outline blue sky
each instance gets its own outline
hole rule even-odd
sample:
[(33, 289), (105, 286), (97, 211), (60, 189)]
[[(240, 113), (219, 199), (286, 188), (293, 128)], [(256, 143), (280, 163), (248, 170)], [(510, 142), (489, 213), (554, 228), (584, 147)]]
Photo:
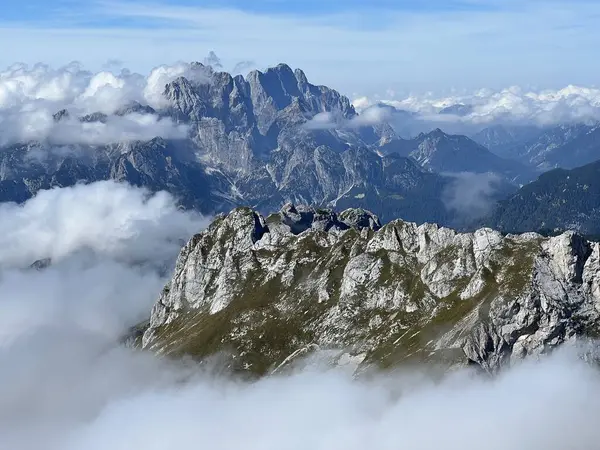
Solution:
[[(279, 0), (207, 0), (203, 1), (195, 0), (175, 0), (167, 3), (174, 5), (193, 7), (232, 8), (258, 13), (314, 15), (344, 12), (366, 11), (370, 13), (377, 11), (401, 10), (406, 11), (446, 11), (469, 10), (491, 10), (499, 8), (493, 1), (485, 2), (462, 0), (357, 0), (305, 0), (301, 1)], [(30, 0), (26, 2), (10, 2), (2, 7), (2, 16), (4, 20), (26, 21), (40, 19), (50, 15), (59, 17), (65, 10), (90, 11), (89, 5), (94, 2), (71, 0), (56, 0), (51, 2), (43, 0)], [(146, 4), (146, 2), (132, 0), (128, 3)]]
[(251, 60), (260, 68), (283, 62), (304, 69), (311, 80), (336, 87), (348, 94), (364, 94), (457, 89), (496, 88), (518, 85), (525, 87), (562, 87), (570, 84), (595, 85), (600, 68), (596, 55), (600, 42), (600, 2), (593, 0), (307, 0), (300, 1), (276, 0), (165, 1), (69, 0), (5, 2), (0, 19), (0, 42), (12, 42), (0, 54), (0, 66), (6, 66), (14, 62), (62, 64), (75, 60), (96, 71), (108, 60), (119, 60), (130, 69), (144, 73), (156, 65), (182, 60), (200, 60), (211, 50), (215, 51), (229, 68), (242, 60)]

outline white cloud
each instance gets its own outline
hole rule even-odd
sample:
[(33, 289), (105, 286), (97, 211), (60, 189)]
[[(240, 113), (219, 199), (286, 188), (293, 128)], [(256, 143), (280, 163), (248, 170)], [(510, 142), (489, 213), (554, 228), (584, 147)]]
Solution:
[(360, 114), (350, 119), (346, 119), (336, 113), (328, 112), (323, 112), (317, 114), (304, 124), (304, 128), (313, 130), (324, 129), (350, 129), (369, 126), (372, 126), (391, 121), (393, 113), (390, 108), (380, 107), (375, 105), (362, 110)]
[(39, 259), (48, 258), (59, 261), (75, 253), (87, 249), (113, 260), (128, 262), (155, 261), (162, 263), (164, 254), (175, 255), (182, 244), (178, 240), (187, 238), (206, 224), (205, 219), (195, 213), (179, 211), (172, 196), (164, 191), (152, 195), (146, 190), (111, 181), (103, 181), (90, 184), (41, 191), (33, 198), (21, 205), (10, 203), (0, 203), (0, 239), (2, 250), (0, 254), (0, 267), (24, 267)]
[(459, 225), (468, 224), (477, 219), (483, 217), (490, 212), (495, 202), (494, 196), (504, 187), (502, 178), (498, 175), (493, 173), (481, 173), (464, 172), (460, 173), (446, 173), (445, 175), (451, 179), (450, 183), (446, 186), (442, 196), (442, 200), (448, 210), (458, 214)]
[[(322, 113), (317, 115), (307, 124), (307, 128), (318, 129), (344, 128), (383, 123), (389, 123), (402, 135), (412, 136), (439, 127), (451, 133), (469, 134), (494, 124), (548, 126), (562, 124), (600, 121), (600, 89), (575, 86), (570, 85), (564, 88), (555, 90), (526, 90), (515, 86), (499, 90), (486, 88), (471, 92), (456, 93), (446, 96), (441, 96), (430, 93), (419, 95), (415, 94), (403, 98), (397, 95), (392, 98), (358, 96), (351, 102), (360, 116), (346, 122), (332, 113)], [(467, 105), (472, 107), (467, 115), (439, 114), (443, 109), (455, 105)], [(396, 115), (385, 105), (414, 114), (410, 117), (405, 114)]]
[[(559, 355), (540, 364), (529, 364), (515, 369), (496, 380), (483, 380), (462, 372), (436, 384), (400, 374), (363, 381), (354, 380), (342, 373), (306, 370), (287, 377), (280, 377), (244, 384), (200, 374), (189, 379), (164, 366), (164, 362), (118, 349), (89, 353), (95, 347), (89, 339), (70, 341), (52, 336), (52, 343), (25, 341), (28, 347), (13, 347), (22, 354), (3, 353), (0, 361), (9, 363), (9, 368), (0, 375), (0, 430), (11, 449), (85, 450), (144, 448), (154, 450), (196, 448), (199, 443), (217, 449), (246, 448), (252, 450), (283, 447), (290, 450), (343, 448), (348, 450), (407, 448), (427, 450), (441, 448), (452, 450), (481, 448), (482, 443), (491, 450), (514, 448), (524, 450), (578, 448), (594, 448), (600, 433), (594, 421), (600, 411), (600, 401), (592, 394), (600, 388), (597, 373), (567, 355)], [(63, 344), (60, 353), (54, 345)]]
[[(63, 331), (67, 334), (90, 334), (111, 348), (114, 339), (128, 327), (144, 320), (165, 281), (155, 268), (131, 266), (127, 263), (115, 261), (104, 256), (75, 253), (42, 271), (3, 270), (0, 279), (0, 290), (2, 297), (0, 304), (0, 347), (12, 345), (39, 333), (43, 336), (46, 330)], [(159, 256), (168, 260), (159, 262), (170, 266), (175, 255), (171, 253)]]
[(360, 115), (355, 117), (351, 120), (349, 125), (352, 127), (369, 126), (375, 125), (386, 122), (390, 121), (392, 117), (392, 111), (388, 108), (378, 106), (375, 106), (365, 109)]
[(0, 145), (37, 141), (54, 146), (74, 144), (91, 145), (98, 145), (137, 140), (148, 140), (158, 137), (169, 139), (182, 139), (187, 137), (188, 129), (185, 125), (178, 125), (168, 118), (160, 118), (156, 115), (134, 113), (123, 116), (110, 116), (103, 122), (82, 122), (77, 118), (72, 117), (56, 122), (51, 111), (41, 109), (34, 111), (0, 115), (0, 129), (4, 131), (0, 137)]
[(303, 127), (310, 130), (322, 130), (339, 128), (343, 128), (346, 123), (343, 118), (337, 117), (334, 113), (328, 112), (322, 112), (317, 114), (305, 123)]
[[(36, 140), (55, 145), (74, 144), (95, 145), (134, 140), (146, 140), (158, 137), (179, 139), (187, 136), (187, 129), (182, 125), (175, 125), (172, 120), (149, 114), (130, 114), (123, 116), (111, 116), (114, 112), (135, 102), (156, 107), (165, 107), (165, 100), (162, 94), (166, 84), (179, 76), (185, 76), (195, 81), (202, 80), (202, 70), (193, 69), (191, 65), (186, 63), (157, 67), (146, 77), (124, 69), (117, 73), (103, 71), (96, 73), (89, 72), (76, 63), (56, 69), (40, 64), (30, 67), (20, 64), (12, 66), (0, 73), (0, 145)], [(77, 119), (81, 116), (97, 112), (110, 115), (106, 122), (82, 123)], [(53, 115), (63, 109), (69, 110), (70, 117), (57, 122), (53, 119)]]
[(78, 63), (72, 63), (56, 69), (44, 64), (38, 63), (31, 67), (24, 64), (15, 64), (0, 72), (0, 111), (38, 109), (41, 104), (55, 111), (73, 108), (75, 112), (81, 115), (97, 112), (110, 114), (134, 101), (154, 107), (163, 106), (162, 94), (166, 84), (181, 76), (197, 82), (209, 82), (207, 70), (196, 67), (189, 63), (179, 62), (169, 66), (163, 65), (156, 67), (146, 76), (123, 69), (115, 73), (107, 71), (93, 72), (86, 70)]
[[(109, 400), (121, 399), (160, 380), (163, 372), (161, 362), (118, 348), (114, 343), (129, 327), (145, 319), (173, 264), (183, 241), (206, 226), (206, 220), (194, 213), (178, 210), (172, 197), (165, 193), (151, 194), (144, 190), (112, 182), (98, 182), (90, 185), (44, 191), (22, 205), (0, 204), (0, 244), (3, 250), (0, 256), (0, 364), (4, 367), (0, 376), (0, 447), (18, 450), (42, 448), (64, 450), (65, 435), (100, 412)], [(53, 257), (53, 264), (44, 270), (22, 269), (37, 259)]]
[[(357, 111), (368, 111), (371, 105), (386, 104), (401, 110), (417, 113), (416, 120), (454, 126), (484, 126), (497, 123), (521, 125), (537, 125), (541, 126), (568, 123), (600, 120), (600, 89), (575, 86), (571, 85), (557, 90), (527, 90), (517, 87), (512, 87), (500, 90), (485, 89), (446, 96), (438, 96), (433, 94), (413, 95), (403, 98), (390, 99), (359, 97), (352, 102)], [(472, 111), (464, 116), (445, 114), (440, 116), (439, 111), (447, 107), (460, 104), (472, 106)]]
[[(569, 358), (524, 367), (494, 382), (472, 379), (462, 374), (437, 385), (427, 383), (417, 386), (397, 380), (377, 378), (372, 382), (357, 382), (335, 373), (305, 373), (286, 378), (266, 380), (252, 385), (239, 386), (198, 383), (176, 391), (153, 391), (115, 403), (104, 410), (97, 419), (68, 438), (67, 449), (127, 449), (133, 447), (155, 449), (196, 447), (199, 441), (215, 449), (247, 448), (253, 450), (282, 447), (293, 450), (342, 448), (352, 450), (406, 448), (427, 450), (442, 448), (451, 450), (480, 448), (483, 442), (490, 450), (513, 448), (525, 450), (576, 448), (593, 448), (600, 434), (593, 417), (600, 411), (600, 402), (588, 393), (598, 389), (598, 377), (579, 363), (569, 368)], [(394, 395), (394, 389), (405, 392)], [(122, 430), (116, 436), (114, 429)]]

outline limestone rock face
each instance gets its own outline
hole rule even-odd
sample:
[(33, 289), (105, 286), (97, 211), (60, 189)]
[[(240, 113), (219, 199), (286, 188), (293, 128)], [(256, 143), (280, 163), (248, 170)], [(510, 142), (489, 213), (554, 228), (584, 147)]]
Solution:
[(411, 361), (429, 361), (451, 365), (474, 364), (491, 373), (524, 357), (545, 354), (562, 343), (596, 335), (600, 314), (600, 246), (571, 232), (548, 239), (534, 233), (504, 236), (488, 228), (465, 234), (431, 224), (419, 225), (396, 220), (381, 227), (378, 218), (365, 210), (349, 210), (339, 213), (288, 204), (280, 212), (266, 217), (244, 207), (216, 219), (208, 229), (192, 238), (181, 252), (174, 273), (154, 307), (143, 340), (143, 347), (164, 354), (204, 357), (222, 351), (230, 356), (231, 366), (263, 375), (296, 357), (317, 350), (334, 350), (338, 356), (360, 361), (361, 366), (377, 365), (387, 367)]

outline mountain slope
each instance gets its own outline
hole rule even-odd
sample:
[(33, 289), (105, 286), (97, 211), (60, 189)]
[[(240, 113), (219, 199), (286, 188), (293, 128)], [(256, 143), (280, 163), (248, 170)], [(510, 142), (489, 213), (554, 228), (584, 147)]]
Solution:
[(572, 170), (556, 169), (541, 175), (538, 180), (523, 187), (508, 199), (501, 202), (491, 216), (483, 222), (488, 225), (509, 232), (519, 232), (537, 230), (559, 231), (569, 229), (592, 235), (600, 235), (600, 161)]
[(550, 150), (545, 159), (550, 166), (570, 169), (588, 164), (600, 159), (600, 125), (590, 126), (581, 125), (576, 133), (562, 145)]
[(381, 227), (375, 216), (363, 210), (348, 210), (338, 215), (331, 211), (289, 206), (266, 218), (245, 207), (216, 219), (208, 229), (193, 238), (181, 252), (173, 276), (156, 303), (141, 342), (144, 348), (167, 355), (189, 355), (200, 359), (223, 351), (231, 369), (260, 374), (272, 372), (317, 349), (327, 350), (332, 360), (357, 360), (363, 370), (371, 365), (389, 367), (412, 361), (427, 361), (453, 365), (474, 364), (491, 373), (528, 355), (538, 355), (579, 337), (597, 334), (600, 314), (595, 305), (600, 301), (600, 246), (572, 233), (549, 239), (533, 234), (506, 236), (486, 228), (467, 235), (428, 224), (419, 226), (398, 220)]
[(549, 170), (555, 168), (572, 168), (588, 164), (600, 158), (600, 128), (597, 124), (593, 125), (583, 124), (568, 124), (532, 130), (528, 127), (510, 128), (499, 126), (486, 129), (474, 136), (475, 140), (485, 145), (501, 157), (514, 160), (535, 168), (539, 171)]
[(508, 159), (515, 159), (514, 149), (520, 145), (528, 142), (532, 142), (542, 134), (543, 130), (535, 126), (521, 126), (499, 125), (493, 125), (478, 132), (471, 137), (474, 141), (482, 145), (498, 156)]
[(509, 180), (526, 181), (531, 177), (531, 171), (524, 166), (514, 161), (504, 159), (499, 157), (466, 136), (445, 134), (440, 128), (429, 133), (423, 133), (414, 139), (406, 141), (395, 140), (381, 147), (381, 151), (385, 154), (395, 152), (411, 158), (424, 168), (428, 170), (440, 173), (446, 172), (455, 173), (466, 172), (483, 173), (490, 172), (499, 174)]

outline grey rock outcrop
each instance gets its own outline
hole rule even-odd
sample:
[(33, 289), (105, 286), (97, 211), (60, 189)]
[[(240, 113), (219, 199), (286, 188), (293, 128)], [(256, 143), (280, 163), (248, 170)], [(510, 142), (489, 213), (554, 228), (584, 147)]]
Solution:
[(51, 258), (46, 258), (38, 260), (37, 260), (30, 265), (29, 268), (41, 271), (51, 266), (52, 262)]
[(142, 341), (143, 347), (163, 354), (205, 357), (221, 351), (231, 354), (231, 367), (264, 375), (297, 355), (319, 350), (336, 350), (338, 356), (359, 361), (362, 369), (373, 365), (388, 367), (416, 360), (452, 365), (475, 364), (490, 374), (525, 357), (545, 354), (563, 343), (597, 335), (600, 316), (600, 245), (571, 232), (548, 239), (534, 233), (504, 236), (488, 228), (465, 234), (431, 224), (419, 225), (397, 220), (381, 226), (377, 218), (364, 210), (350, 210), (338, 213), (287, 204), (281, 211), (266, 218), (246, 207), (220, 217), (206, 230), (195, 237), (182, 249), (173, 276), (155, 305)]

